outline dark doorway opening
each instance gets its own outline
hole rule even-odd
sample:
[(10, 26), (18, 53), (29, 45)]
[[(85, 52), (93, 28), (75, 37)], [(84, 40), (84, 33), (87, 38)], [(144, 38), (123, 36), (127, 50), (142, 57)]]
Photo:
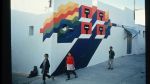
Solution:
[(131, 33), (127, 33), (127, 54), (131, 54), (132, 52), (132, 34)]

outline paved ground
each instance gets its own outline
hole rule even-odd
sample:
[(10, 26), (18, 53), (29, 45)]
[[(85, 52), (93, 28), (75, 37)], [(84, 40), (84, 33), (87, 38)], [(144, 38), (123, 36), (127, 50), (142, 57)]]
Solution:
[(12, 84), (31, 84), (31, 82), (37, 80), (42, 78), (40, 76), (32, 78), (27, 78), (28, 75), (27, 74), (13, 73), (12, 76)]
[[(74, 76), (72, 74), (71, 76), (73, 79), (66, 81), (66, 76), (67, 75), (63, 74), (59, 76), (55, 77), (55, 80), (49, 79), (46, 80), (46, 83), (49, 84), (146, 84), (145, 71), (145, 54), (140, 54), (142, 55), (137, 55), (123, 56), (115, 59), (114, 62), (114, 70), (108, 70), (107, 67), (107, 61), (96, 65), (94, 66), (89, 67), (77, 70), (76, 73), (78, 74), (78, 78), (74, 78)], [(42, 84), (42, 80), (41, 76), (29, 79), (24, 76), (15, 74), (13, 74), (13, 84)]]

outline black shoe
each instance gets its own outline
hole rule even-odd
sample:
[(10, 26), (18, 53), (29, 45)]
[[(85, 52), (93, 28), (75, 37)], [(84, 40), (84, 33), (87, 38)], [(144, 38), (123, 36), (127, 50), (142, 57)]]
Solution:
[(113, 68), (110, 69), (113, 70)]
[(70, 78), (65, 79), (68, 80), (70, 80)]
[(109, 66), (108, 70), (111, 69)]
[(77, 74), (75, 77), (76, 78), (78, 78)]
[(50, 79), (52, 77), (48, 75), (47, 77)]
[(53, 81), (54, 79), (55, 81), (54, 76), (51, 77)]
[(46, 84), (45, 80), (44, 82), (43, 80), (43, 84)]

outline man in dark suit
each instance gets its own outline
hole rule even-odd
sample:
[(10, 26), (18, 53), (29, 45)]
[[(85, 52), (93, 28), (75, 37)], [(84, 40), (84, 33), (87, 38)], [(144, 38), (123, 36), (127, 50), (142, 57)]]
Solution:
[(45, 81), (46, 77), (45, 79), (46, 75), (49, 79), (51, 76), (46, 73), (49, 73), (50, 64), (48, 58), (48, 54), (45, 54), (44, 56), (45, 58), (41, 65), (40, 66), (41, 70), (42, 68), (43, 79), (43, 83), (46, 84)]

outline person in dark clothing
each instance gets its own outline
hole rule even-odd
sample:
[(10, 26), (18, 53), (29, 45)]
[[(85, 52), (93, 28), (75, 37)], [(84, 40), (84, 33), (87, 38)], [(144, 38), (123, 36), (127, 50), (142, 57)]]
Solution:
[(45, 79), (46, 81), (46, 77), (50, 78), (51, 76), (46, 73), (49, 73), (50, 64), (48, 58), (48, 54), (45, 54), (44, 56), (45, 58), (41, 65), (40, 66), (41, 70), (42, 68), (43, 79), (43, 83), (46, 84)]
[(30, 73), (28, 77), (29, 78), (34, 77), (38, 75), (38, 71), (37, 66), (34, 66), (34, 68)]
[(108, 65), (110, 66), (107, 68), (113, 70), (113, 62), (115, 54), (115, 53), (112, 46), (110, 46), (109, 54), (109, 58)]
[(66, 60), (67, 74), (67, 79), (65, 80), (70, 80), (70, 73), (74, 74), (75, 76), (76, 79), (77, 77), (77, 75), (75, 71), (75, 67), (74, 64), (75, 66), (74, 57), (70, 54), (72, 53), (68, 53)]

